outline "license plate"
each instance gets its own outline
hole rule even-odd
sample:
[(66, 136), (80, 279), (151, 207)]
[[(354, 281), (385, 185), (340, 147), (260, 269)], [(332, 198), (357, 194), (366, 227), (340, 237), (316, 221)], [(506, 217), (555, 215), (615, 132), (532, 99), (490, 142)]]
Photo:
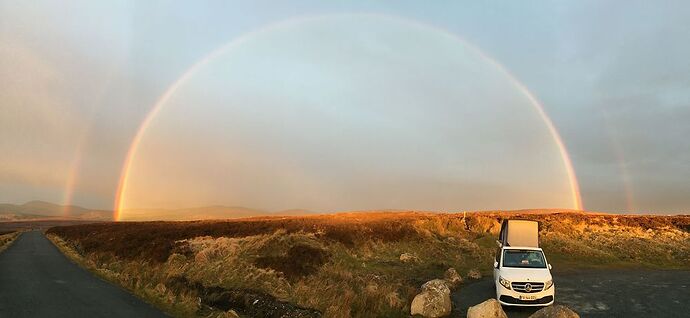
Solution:
[(536, 296), (526, 296), (520, 295), (519, 298), (521, 300), (536, 300)]

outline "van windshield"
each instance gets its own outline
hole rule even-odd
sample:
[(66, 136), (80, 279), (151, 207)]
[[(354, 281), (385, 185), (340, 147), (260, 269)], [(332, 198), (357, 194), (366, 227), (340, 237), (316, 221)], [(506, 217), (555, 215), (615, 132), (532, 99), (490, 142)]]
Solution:
[(546, 263), (542, 252), (535, 250), (504, 250), (503, 265), (505, 267), (530, 268), (546, 268)]

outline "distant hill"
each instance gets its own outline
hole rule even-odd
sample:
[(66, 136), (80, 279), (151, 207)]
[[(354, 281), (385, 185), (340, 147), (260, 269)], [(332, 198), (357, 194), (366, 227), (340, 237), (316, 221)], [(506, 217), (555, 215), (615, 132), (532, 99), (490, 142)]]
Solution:
[(0, 205), (0, 221), (28, 220), (45, 219), (87, 220), (96, 220), (103, 221), (112, 220), (113, 211), (103, 210), (97, 210), (85, 208), (77, 206), (65, 206), (42, 201), (31, 201), (21, 205), (5, 203)]
[[(273, 212), (243, 207), (223, 206), (217, 205), (201, 207), (174, 209), (127, 209), (122, 214), (124, 220), (131, 221), (156, 220), (181, 220), (186, 221), (195, 220), (230, 219), (252, 217), (291, 216), (315, 214), (309, 210), (295, 209)], [(96, 210), (73, 205), (65, 206), (43, 201), (31, 201), (20, 205), (5, 203), (0, 203), (0, 221), (60, 220), (72, 220), (113, 221), (113, 212), (108, 210)]]
[[(216, 205), (200, 207), (173, 209), (127, 209), (121, 215), (121, 219), (125, 221), (173, 220), (180, 221), (232, 219), (254, 217), (302, 216), (322, 214), (332, 214), (360, 216), (372, 214), (406, 212), (412, 211), (395, 209), (383, 210), (372, 210), (329, 212), (317, 212), (301, 209), (290, 209), (275, 212), (237, 206), (229, 206)], [(0, 221), (49, 220), (72, 220), (109, 221), (113, 220), (113, 212), (108, 210), (96, 210), (73, 205), (65, 206), (42, 201), (31, 201), (21, 205), (11, 204), (0, 204)], [(593, 214), (598, 212), (588, 212), (566, 209), (523, 209), (525, 210), (502, 211), (468, 211), (466, 212), (493, 213), (543, 214), (564, 213), (584, 213)], [(414, 211), (434, 214), (441, 211)], [(456, 213), (463, 211), (452, 211)]]
[(197, 220), (228, 219), (254, 217), (279, 216), (290, 216), (314, 214), (313, 212), (301, 209), (295, 209), (273, 212), (243, 207), (223, 206), (217, 205), (204, 207), (173, 209), (127, 209), (122, 214), (122, 219), (128, 221), (135, 221), (156, 219), (157, 220), (178, 220), (182, 221)]

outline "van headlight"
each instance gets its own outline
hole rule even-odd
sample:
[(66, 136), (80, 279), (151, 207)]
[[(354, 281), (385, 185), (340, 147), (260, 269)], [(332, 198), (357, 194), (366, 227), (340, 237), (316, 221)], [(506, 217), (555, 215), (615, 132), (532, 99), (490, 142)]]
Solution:
[(499, 283), (504, 287), (509, 290), (511, 289), (511, 285), (510, 282), (502, 277), (499, 276)]
[(544, 290), (546, 290), (552, 287), (553, 285), (553, 280), (551, 279), (547, 281), (544, 286)]

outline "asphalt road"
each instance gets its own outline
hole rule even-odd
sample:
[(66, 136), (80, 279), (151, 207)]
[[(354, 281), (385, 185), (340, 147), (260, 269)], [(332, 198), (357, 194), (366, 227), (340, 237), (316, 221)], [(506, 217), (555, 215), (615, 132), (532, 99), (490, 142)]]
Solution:
[[(582, 317), (690, 317), (690, 271), (627, 270), (595, 270), (553, 274), (556, 288), (555, 303), (565, 305), (576, 311)], [(484, 301), (489, 298), (496, 298), (492, 278), (486, 278), (465, 285), (452, 295), (454, 308), (453, 316), (465, 317), (467, 308)], [(535, 312), (538, 308), (503, 307), (509, 318), (527, 317)]]
[(0, 318), (42, 317), (168, 317), (161, 312), (120, 288), (99, 279), (70, 261), (39, 231), (24, 232), (9, 248), (0, 254)]

